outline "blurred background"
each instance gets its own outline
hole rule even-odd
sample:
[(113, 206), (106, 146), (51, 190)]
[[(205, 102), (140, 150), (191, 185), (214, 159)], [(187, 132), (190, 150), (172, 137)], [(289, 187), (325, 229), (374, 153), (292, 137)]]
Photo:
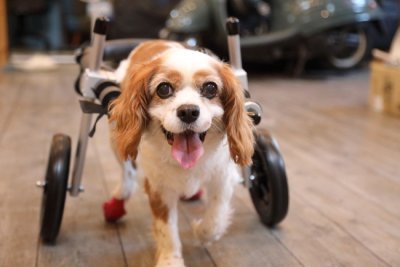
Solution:
[(209, 0), (205, 1), (187, 0), (151, 0), (147, 1), (129, 0), (1, 0), (5, 20), (2, 31), (6, 30), (7, 43), (4, 39), (2, 47), (8, 47), (8, 57), (15, 61), (15, 55), (37, 52), (54, 54), (67, 52), (75, 49), (90, 39), (91, 23), (96, 16), (108, 16), (112, 22), (107, 39), (134, 38), (167, 38), (186, 42), (191, 45), (202, 45), (210, 48), (222, 57), (226, 55), (223, 30), (224, 18), (233, 15), (239, 17), (242, 23), (241, 33), (243, 42), (242, 46), (245, 62), (272, 63), (290, 60), (294, 72), (300, 73), (306, 64), (322, 58), (326, 64), (337, 69), (352, 69), (369, 59), (373, 48), (388, 50), (399, 23), (400, 11), (400, 0), (382, 0), (378, 1), (366, 0), (319, 1), (301, 0), (290, 1), (256, 0)]
[(152, 38), (157, 38), (159, 29), (163, 26), (170, 10), (179, 2), (176, 0), (156, 0), (146, 1), (124, 0), (106, 1), (88, 0), (84, 1), (78, 0), (6, 0), (7, 6), (8, 29), (9, 45), (12, 50), (16, 49), (21, 50), (45, 50), (50, 51), (72, 49), (76, 48), (84, 42), (89, 40), (91, 25), (91, 16), (104, 15), (109, 17), (113, 20), (113, 25), (109, 34), (109, 38), (143, 37)]

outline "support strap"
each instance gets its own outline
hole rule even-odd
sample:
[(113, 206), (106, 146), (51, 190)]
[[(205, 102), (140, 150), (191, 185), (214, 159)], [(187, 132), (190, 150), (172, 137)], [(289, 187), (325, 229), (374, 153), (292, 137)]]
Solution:
[(83, 113), (95, 114), (99, 114), (98, 115), (89, 133), (89, 137), (93, 137), (95, 133), (96, 129), (96, 126), (98, 122), (103, 116), (108, 114), (108, 112), (107, 108), (103, 107), (103, 106), (90, 101), (84, 100), (80, 100), (80, 106)]

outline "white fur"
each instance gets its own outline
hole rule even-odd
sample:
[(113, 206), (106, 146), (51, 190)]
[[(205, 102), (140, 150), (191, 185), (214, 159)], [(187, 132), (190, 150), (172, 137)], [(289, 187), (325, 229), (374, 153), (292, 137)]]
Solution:
[[(164, 204), (168, 207), (169, 213), (167, 224), (156, 218), (154, 224), (158, 255), (157, 267), (170, 266), (184, 266), (182, 255), (177, 222), (178, 218), (177, 203), (181, 196), (191, 197), (201, 188), (207, 189), (208, 203), (203, 219), (192, 222), (195, 235), (204, 245), (219, 239), (225, 232), (230, 222), (231, 209), (230, 202), (234, 186), (240, 179), (239, 167), (231, 159), (225, 131), (217, 127), (212, 127), (213, 120), (221, 118), (224, 112), (221, 104), (217, 101), (213, 102), (199, 94), (199, 90), (194, 87), (192, 77), (196, 71), (206, 69), (212, 72), (211, 76), (207, 77), (207, 81), (214, 81), (221, 90), (222, 82), (218, 74), (210, 66), (214, 59), (203, 54), (183, 49), (171, 49), (166, 52), (164, 65), (174, 70), (178, 70), (184, 77), (183, 85), (173, 98), (165, 100), (162, 105), (150, 104), (149, 113), (152, 118), (143, 135), (139, 147), (136, 162), (138, 167), (136, 175), (130, 163), (125, 162), (123, 166), (125, 170), (122, 181), (115, 192), (114, 196), (123, 199), (129, 198), (134, 183), (134, 176), (140, 179), (148, 179), (151, 189), (159, 193)], [(189, 169), (182, 169), (171, 155), (171, 148), (161, 130), (160, 124), (169, 131), (176, 133), (183, 131), (181, 122), (176, 115), (176, 109), (183, 104), (192, 104), (200, 106), (200, 116), (191, 129), (196, 132), (208, 131), (203, 145), (204, 153), (195, 166)], [(153, 78), (149, 88), (154, 93), (157, 85), (165, 79), (160, 73)], [(127, 63), (123, 62), (118, 70), (119, 77), (127, 71)]]
[(129, 61), (130, 56), (129, 58), (121, 61), (118, 67), (115, 71), (114, 73), (115, 75), (116, 82), (120, 83), (124, 78), (128, 69), (130, 60)]
[(137, 187), (137, 180), (136, 169), (134, 168), (130, 159), (123, 161), (123, 177), (120, 181), (120, 182), (114, 190), (112, 196), (118, 199), (128, 199), (131, 195), (136, 189)]

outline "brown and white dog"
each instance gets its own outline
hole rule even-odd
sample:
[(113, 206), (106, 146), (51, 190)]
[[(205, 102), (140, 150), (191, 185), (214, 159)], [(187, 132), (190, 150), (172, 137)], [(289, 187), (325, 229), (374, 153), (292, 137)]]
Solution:
[[(230, 201), (234, 186), (240, 179), (240, 166), (251, 164), (254, 140), (252, 130), (252, 123), (245, 110), (243, 89), (228, 65), (207, 54), (186, 49), (180, 43), (164, 41), (149, 41), (143, 43), (133, 50), (128, 59), (122, 62), (116, 73), (121, 81), (121, 94), (112, 105), (110, 121), (113, 141), (117, 151), (124, 164), (124, 177), (114, 193), (114, 200), (122, 202), (130, 197), (137, 179), (142, 181), (150, 203), (154, 221), (154, 233), (157, 245), (157, 267), (166, 266), (184, 266), (177, 224), (177, 202), (181, 196), (193, 196), (201, 187), (207, 190), (207, 206), (203, 219), (193, 222), (195, 236), (203, 243), (209, 243), (220, 238), (229, 224), (231, 212)], [(134, 160), (137, 170), (131, 166)]]

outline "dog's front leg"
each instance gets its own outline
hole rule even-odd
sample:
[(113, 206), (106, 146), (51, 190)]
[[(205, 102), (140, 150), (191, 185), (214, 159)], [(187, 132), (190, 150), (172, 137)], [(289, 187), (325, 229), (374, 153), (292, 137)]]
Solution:
[(125, 201), (130, 197), (132, 192), (135, 190), (137, 186), (136, 171), (133, 164), (130, 160), (123, 161), (123, 176), (113, 193), (113, 197), (109, 200), (103, 204), (103, 211), (106, 221), (110, 222), (114, 222), (118, 220), (126, 214), (125, 205)]
[(177, 205), (178, 197), (175, 193), (164, 190), (158, 190), (152, 187), (147, 179), (145, 181), (145, 190), (148, 196), (154, 220), (153, 227), (155, 237), (157, 245), (157, 262), (156, 267), (165, 267), (169, 266), (180, 267), (184, 267), (184, 262), (182, 257), (181, 246), (178, 229), (178, 222)]
[(234, 183), (227, 173), (220, 173), (217, 177), (213, 177), (207, 187), (208, 199), (207, 207), (203, 219), (194, 222), (193, 226), (194, 233), (201, 243), (206, 245), (219, 239), (225, 232), (230, 223), (230, 219), (232, 212), (230, 201), (233, 193)]
[(122, 200), (128, 200), (133, 192), (136, 190), (137, 186), (137, 176), (134, 162), (129, 159), (122, 162), (123, 168), (123, 175), (117, 186), (114, 190), (112, 194), (114, 198)]

